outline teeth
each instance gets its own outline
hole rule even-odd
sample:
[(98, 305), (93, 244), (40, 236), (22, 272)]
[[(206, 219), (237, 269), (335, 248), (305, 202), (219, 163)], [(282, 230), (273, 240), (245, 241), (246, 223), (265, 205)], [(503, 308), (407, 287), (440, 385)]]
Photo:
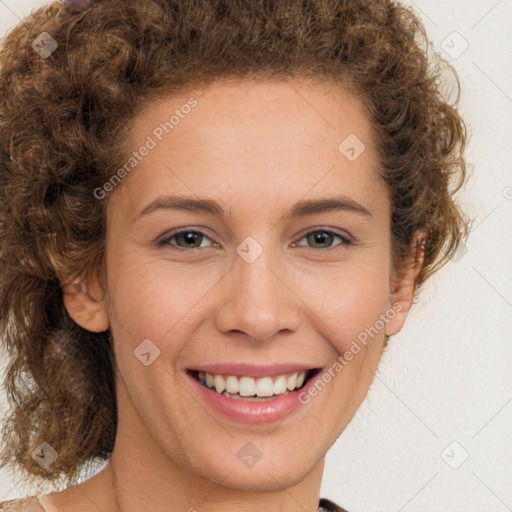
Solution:
[(277, 378), (274, 384), (274, 394), (282, 394), (286, 392), (287, 388), (287, 379), (285, 375), (282, 375)]
[[(265, 377), (257, 379), (256, 384), (256, 394), (261, 397), (269, 397), (274, 395), (274, 385), (270, 377)], [(249, 379), (252, 380), (254, 383), (254, 379)]]
[(296, 373), (287, 378), (287, 389), (291, 391), (292, 390), (296, 387), (297, 383), (297, 375)]
[(265, 398), (259, 397), (257, 396), (243, 397), (238, 394), (231, 394), (226, 391), (225, 391), (221, 394), (229, 398), (240, 400), (261, 401), (265, 401)]
[(213, 384), (215, 388), (218, 393), (222, 393), (225, 389), (225, 381), (223, 376), (218, 374), (213, 377)]
[(234, 376), (228, 376), (225, 380), (226, 391), (230, 393), (230, 394), (234, 394), (238, 393), (239, 389), (239, 384), (238, 379)]
[(219, 393), (232, 398), (241, 397), (270, 397), (292, 391), (302, 386), (306, 377), (306, 370), (288, 375), (283, 375), (273, 378), (268, 376), (255, 379), (251, 377), (243, 376), (239, 378), (233, 375), (224, 376), (220, 374), (213, 375), (203, 372), (198, 373), (199, 380), (210, 389), (214, 388)]
[[(239, 381), (234, 375), (229, 377), (237, 381), (238, 392), (240, 396), (247, 397), (257, 395), (264, 396), (257, 393), (257, 386), (253, 378), (247, 377), (241, 377)], [(264, 395), (267, 396), (272, 396), (270, 395)]]

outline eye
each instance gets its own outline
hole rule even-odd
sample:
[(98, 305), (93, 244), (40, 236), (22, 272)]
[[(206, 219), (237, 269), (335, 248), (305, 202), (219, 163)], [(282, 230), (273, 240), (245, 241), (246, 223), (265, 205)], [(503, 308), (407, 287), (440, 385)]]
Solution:
[[(328, 250), (333, 249), (337, 246), (332, 246), (332, 241), (335, 237), (339, 238), (342, 242), (338, 246), (350, 245), (354, 243), (351, 239), (347, 237), (328, 230), (321, 229), (317, 229), (308, 232), (304, 235), (303, 239), (305, 238), (307, 241), (313, 244), (319, 244), (321, 247), (313, 246), (313, 248), (318, 249), (326, 249)], [(294, 242), (293, 246), (299, 246)]]
[[(179, 231), (177, 230), (169, 233), (169, 235), (157, 242), (158, 247), (169, 246), (175, 246), (176, 244), (172, 244), (171, 241), (175, 238), (177, 243), (177, 247), (181, 249), (194, 249), (201, 248), (200, 242), (203, 237), (210, 240), (208, 236), (203, 233), (199, 231), (189, 230), (183, 230)], [(180, 245), (182, 242), (184, 245)], [(196, 244), (199, 242), (199, 245)]]
[[(212, 241), (207, 235), (200, 231), (186, 229), (188, 230), (175, 230), (156, 243), (159, 247), (168, 246), (172, 246), (177, 247), (177, 250), (196, 249), (208, 246), (202, 246), (201, 241), (205, 239)], [(354, 242), (349, 238), (331, 231), (322, 229), (318, 229), (307, 232), (301, 239), (306, 239), (308, 242), (313, 244), (312, 248), (317, 249), (333, 249), (338, 246), (353, 245)], [(331, 244), (335, 237), (342, 241), (336, 246)], [(215, 242), (208, 245), (211, 246), (219, 246)], [(300, 246), (295, 242), (291, 245), (294, 247)], [(175, 239), (176, 243), (170, 243)], [(314, 245), (319, 243), (319, 247)]]

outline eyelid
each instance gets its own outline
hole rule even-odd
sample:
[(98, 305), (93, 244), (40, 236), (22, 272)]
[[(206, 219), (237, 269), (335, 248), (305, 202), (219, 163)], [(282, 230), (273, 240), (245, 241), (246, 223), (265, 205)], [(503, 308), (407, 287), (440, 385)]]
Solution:
[(346, 231), (340, 232), (336, 229), (323, 226), (319, 226), (306, 231), (300, 238), (300, 239), (309, 235), (316, 232), (326, 232), (338, 236), (343, 239), (347, 243), (356, 243), (355, 239), (348, 233)]
[[(292, 242), (293, 247), (299, 247), (312, 249), (318, 252), (328, 252), (346, 248), (348, 246), (352, 246), (356, 245), (356, 242), (352, 236), (347, 233), (342, 234), (332, 228), (328, 228), (320, 226), (311, 229), (307, 231), (298, 237), (297, 241)], [(322, 248), (316, 248), (307, 246), (298, 246), (298, 242), (299, 242), (313, 233), (317, 233), (317, 232), (330, 234), (341, 239), (340, 243), (328, 247)]]
[[(173, 238), (182, 233), (187, 232), (193, 232), (207, 238), (211, 240), (212, 245), (219, 244), (213, 240), (213, 238), (205, 232), (203, 227), (186, 226), (181, 228), (176, 228), (166, 233), (157, 239), (156, 244), (159, 246), (164, 247), (170, 245), (169, 241)], [(186, 251), (200, 249), (200, 247), (192, 248), (180, 248), (179, 246), (175, 246), (177, 250)]]
[[(338, 237), (343, 241), (336, 245), (320, 249), (311, 247), (309, 248), (319, 251), (324, 251), (335, 250), (336, 248), (351, 245), (356, 245), (356, 241), (352, 236), (345, 232), (343, 234), (332, 228), (320, 226), (311, 228), (303, 233), (292, 243), (293, 247), (297, 247), (297, 243), (308, 236), (313, 233), (322, 232), (328, 233)], [(211, 246), (220, 245), (202, 229), (206, 228), (197, 228), (193, 226), (185, 226), (187, 227), (176, 228), (168, 232), (158, 239), (156, 243), (160, 247), (170, 246), (170, 240), (180, 234), (186, 232), (193, 232), (207, 238), (212, 242)], [(171, 246), (178, 251), (191, 251), (201, 249), (201, 247), (186, 248), (182, 248), (178, 246)]]

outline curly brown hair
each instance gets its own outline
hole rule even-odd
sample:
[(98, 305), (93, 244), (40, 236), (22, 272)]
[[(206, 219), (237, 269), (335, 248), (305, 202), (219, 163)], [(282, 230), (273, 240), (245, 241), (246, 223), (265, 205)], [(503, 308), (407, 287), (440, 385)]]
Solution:
[[(3, 423), (1, 465), (51, 483), (62, 477), (73, 484), (90, 464), (107, 460), (113, 449), (117, 420), (114, 378), (115, 359), (109, 330), (95, 334), (80, 327), (70, 317), (63, 304), (63, 287), (79, 276), (105, 278), (105, 231), (108, 200), (98, 200), (93, 191), (103, 185), (130, 156), (126, 142), (132, 120), (145, 104), (167, 94), (225, 78), (309, 77), (330, 82), (356, 94), (364, 103), (372, 123), (382, 176), (392, 195), (392, 253), (395, 269), (403, 268), (415, 230), (427, 233), (423, 265), (416, 280), (415, 294), (426, 279), (451, 259), (469, 234), (470, 221), (453, 196), (467, 180), (464, 154), (468, 132), (458, 109), (460, 87), (456, 71), (433, 49), (420, 19), (410, 8), (391, 0), (102, 0), (86, 13), (63, 16), (56, 2), (33, 11), (4, 37), (0, 55), (0, 334), (9, 362), (4, 383), (12, 410)], [(45, 441), (58, 452), (58, 459), (45, 469), (32, 458), (33, 450)], [(42, 57), (31, 45), (37, 37), (51, 37), (59, 46), (50, 54)], [(442, 94), (443, 72), (455, 78), (457, 95), (453, 101)]]

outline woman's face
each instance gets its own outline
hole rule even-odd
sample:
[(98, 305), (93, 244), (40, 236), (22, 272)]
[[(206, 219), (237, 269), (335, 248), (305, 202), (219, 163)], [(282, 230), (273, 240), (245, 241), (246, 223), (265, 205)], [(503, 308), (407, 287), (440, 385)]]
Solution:
[[(121, 378), (117, 381), (119, 432), (132, 432), (134, 448), (155, 460), (165, 458), (186, 472), (233, 487), (254, 490), (275, 489), (295, 484), (322, 462), (324, 455), (348, 424), (367, 393), (383, 347), (384, 335), (400, 330), (411, 300), (411, 287), (390, 294), (392, 267), (390, 257), (390, 198), (378, 175), (376, 153), (371, 141), (369, 122), (359, 101), (347, 93), (304, 80), (218, 83), (147, 106), (137, 117), (131, 131), (130, 146), (140, 156), (109, 205), (107, 243), (108, 292), (105, 301)], [(241, 363), (249, 366), (223, 369), (216, 373), (260, 378), (294, 373), (294, 368), (323, 368), (302, 390), (279, 398), (283, 405), (269, 413), (254, 414), (257, 407), (272, 406), (272, 402), (250, 401), (248, 410), (239, 410), (243, 403), (205, 388), (186, 372), (208, 366)], [(208, 210), (197, 207), (197, 200), (208, 201)], [(329, 206), (321, 202), (331, 198), (340, 202)], [(257, 365), (275, 365), (258, 373)], [(145, 209), (158, 199), (160, 206)], [(182, 235), (168, 236), (178, 228)], [(174, 115), (166, 130), (161, 127)]]

